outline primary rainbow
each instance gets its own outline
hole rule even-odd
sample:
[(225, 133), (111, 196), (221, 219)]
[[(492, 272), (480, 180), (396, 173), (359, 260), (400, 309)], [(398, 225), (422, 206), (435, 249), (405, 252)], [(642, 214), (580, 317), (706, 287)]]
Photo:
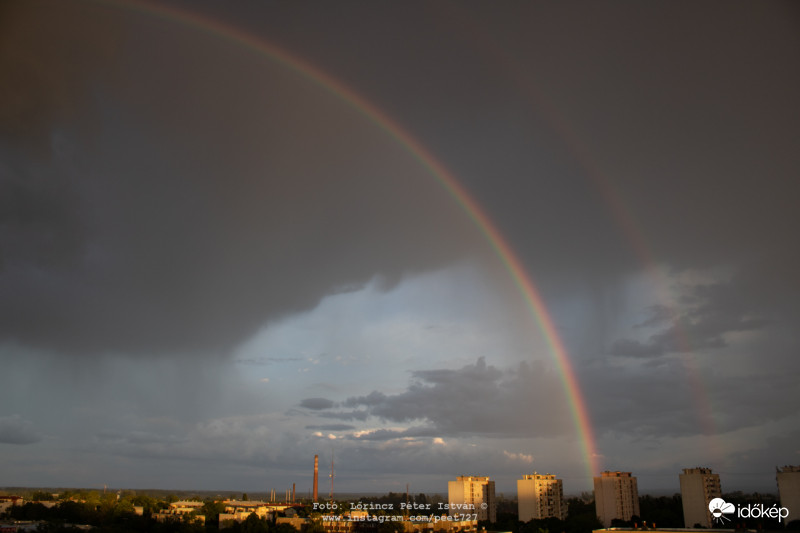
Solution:
[(419, 162), (456, 201), (487, 240), (517, 286), (542, 333), (555, 360), (567, 398), (581, 447), (589, 477), (597, 475), (598, 469), (595, 438), (581, 390), (567, 352), (537, 287), (514, 251), (487, 214), (450, 171), (404, 128), (373, 104), (335, 78), (307, 62), (254, 35), (237, 28), (198, 14), (161, 5), (131, 0), (103, 0), (103, 4), (114, 4), (126, 9), (133, 8), (149, 15), (173, 21), (210, 33), (261, 54), (302, 76), (309, 81), (337, 96), (371, 121), (402, 146)]

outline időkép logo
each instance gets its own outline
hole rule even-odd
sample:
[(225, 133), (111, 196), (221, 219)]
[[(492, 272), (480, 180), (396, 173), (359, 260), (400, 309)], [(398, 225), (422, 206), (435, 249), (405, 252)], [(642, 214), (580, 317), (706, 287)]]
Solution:
[(779, 523), (790, 515), (787, 507), (779, 507), (775, 504), (771, 506), (766, 506), (763, 504), (751, 504), (740, 506), (738, 509), (734, 504), (726, 502), (721, 498), (714, 498), (709, 503), (708, 507), (713, 517), (714, 523), (723, 523), (732, 519), (725, 515), (734, 515), (738, 518), (746, 519), (751, 518), (755, 519), (762, 518), (777, 518)]

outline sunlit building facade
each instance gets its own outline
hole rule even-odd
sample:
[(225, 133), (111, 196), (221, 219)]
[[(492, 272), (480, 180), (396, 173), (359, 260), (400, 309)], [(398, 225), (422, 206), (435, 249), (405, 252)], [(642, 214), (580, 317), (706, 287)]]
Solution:
[(496, 522), (495, 482), (484, 476), (458, 476), (456, 481), (448, 481), (448, 502), (450, 506), (448, 512), (450, 516), (456, 516), (464, 514), (477, 514), (477, 519)]
[(786, 466), (777, 468), (776, 479), (777, 481), (781, 506), (787, 508), (789, 512), (789, 516), (785, 519), (786, 523), (796, 520), (800, 520), (800, 466)]
[(634, 516), (639, 516), (639, 505), (637, 479), (630, 472), (610, 471), (601, 472), (601, 477), (594, 477), (594, 491), (597, 516), (605, 527), (611, 527), (611, 520), (618, 519), (629, 521)]
[(535, 473), (528, 475), (524, 475), (522, 480), (517, 480), (518, 506), (519, 521), (526, 522), (532, 519), (540, 519), (552, 517), (566, 519), (566, 506), (563, 500), (563, 489), (562, 480), (556, 479), (556, 475)]
[(713, 518), (709, 509), (708, 504), (712, 499), (721, 497), (721, 489), (719, 475), (712, 472), (710, 468), (702, 468), (698, 467), (683, 469), (683, 473), (679, 475), (685, 527), (690, 528), (698, 525), (704, 528), (711, 528), (713, 524)]

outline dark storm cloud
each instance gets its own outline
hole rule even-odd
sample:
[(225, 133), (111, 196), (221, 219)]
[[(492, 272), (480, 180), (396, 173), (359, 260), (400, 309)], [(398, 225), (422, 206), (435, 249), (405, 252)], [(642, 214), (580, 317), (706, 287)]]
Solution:
[[(26, 420), (42, 420), (19, 406), (51, 415), (53, 397), (74, 410), (53, 423), (90, 436), (83, 471), (98, 470), (93, 458), (107, 455), (162, 460), (146, 486), (187, 464), (212, 489), (237, 464), (253, 480), (263, 469), (311, 473), (307, 459), (336, 441), (338, 458), (368, 479), (382, 472), (446, 475), (529, 455), (524, 445), (502, 454), (496, 439), (573, 438), (572, 420), (558, 374), (537, 363), (510, 368), (486, 363), (413, 372), (406, 390), (360, 388), (342, 402), (334, 375), (314, 376), (314, 385), (285, 397), (275, 418), (245, 416), (279, 404), (268, 386), (248, 395), (236, 369), (197, 364), (196, 354), (225, 353), (268, 323), (279, 326), (328, 295), (357, 290), (374, 279), (387, 289), (406, 276), (484, 255), (476, 230), (428, 174), (377, 127), (324, 89), (240, 45), (143, 11), (88, 2), (42, 3), (31, 1), (0, 5), (0, 348), (7, 359), (3, 403), (23, 416), (2, 418), (8, 443), (42, 438)], [(800, 319), (800, 180), (800, 90), (798, 6), (790, 3), (616, 3), (589, 4), (493, 3), (330, 3), (310, 9), (293, 3), (175, 3), (177, 9), (204, 10), (216, 21), (265, 37), (341, 80), (372, 101), (448, 167), (496, 225), (532, 276), (572, 354), (598, 439), (621, 444), (609, 452), (646, 465), (646, 448), (714, 434), (730, 439), (735, 462), (768, 469), (773, 456), (797, 458), (797, 324)], [(77, 355), (152, 354), (162, 358), (99, 370), (110, 358), (38, 357), (48, 351)], [(64, 433), (16, 453), (51, 445), (58, 463), (76, 441)], [(659, 294), (641, 304), (641, 317), (631, 317), (629, 287)], [(296, 360), (254, 356), (237, 361), (251, 367)], [(56, 384), (30, 399), (26, 383)], [(310, 408), (286, 408), (323, 391), (334, 399), (308, 398)], [(473, 450), (460, 437), (491, 442)], [(152, 364), (175, 361), (174, 371)], [(620, 321), (636, 325), (620, 333)]]
[(0, 416), (0, 443), (21, 445), (26, 444), (32, 444), (41, 441), (42, 437), (35, 429), (30, 421), (24, 419), (17, 415)]
[[(349, 398), (342, 403), (346, 406), (363, 406), (370, 416), (389, 422), (400, 423), (423, 420), (429, 423), (423, 428), (426, 435), (438, 432), (438, 436), (459, 435), (492, 435), (496, 436), (527, 435), (559, 435), (569, 426), (563, 422), (566, 411), (563, 394), (553, 373), (540, 365), (521, 364), (512, 370), (505, 372), (480, 358), (475, 364), (453, 369), (438, 369), (412, 372), (412, 380), (407, 390), (399, 394), (387, 395), (376, 391), (366, 396)], [(549, 403), (552, 410), (545, 417), (539, 409), (520, 414), (518, 406)], [(382, 438), (390, 433), (381, 433)]]
[(360, 287), (375, 277), (387, 288), (406, 274), (441, 266), (466, 254), (475, 241), (475, 232), (422, 166), (387, 135), (338, 98), (273, 61), (184, 27), (145, 16), (127, 16), (118, 32), (96, 27), (95, 10), (104, 18), (119, 11), (89, 4), (69, 12), (75, 23), (59, 24), (53, 38), (50, 17), (40, 16), (39, 4), (11, 11), (15, 31), (4, 33), (0, 64), (8, 73), (31, 68), (36, 72), (3, 76), (4, 91), (16, 97), (0, 100), (0, 115), (13, 117), (1, 136), (0, 293), (0, 339), (71, 353), (210, 353), (227, 351), (270, 319), (315, 306), (324, 295)]
[[(339, 101), (270, 62), (176, 24), (93, 5), (66, 13), (76, 22), (52, 27), (34, 6), (9, 8), (0, 62), (6, 72), (1, 113), (12, 118), (2, 133), (2, 256), (0, 338), (73, 352), (224, 352), (267, 320), (314, 306), (323, 295), (360, 286), (376, 275), (389, 286), (405, 273), (434, 268), (467, 254), (475, 235), (449, 200), (437, 195), (423, 172)], [(797, 137), (796, 69), (786, 69), (798, 37), (783, 30), (782, 8), (761, 6), (752, 13), (734, 5), (720, 26), (717, 8), (705, 7), (686, 20), (683, 8), (631, 8), (624, 18), (607, 9), (589, 5), (576, 17), (562, 7), (515, 6), (500, 10), (479, 5), (457, 8), (455, 19), (431, 6), (429, 23), (420, 25), (417, 11), (392, 6), (375, 12), (374, 24), (360, 24), (353, 7), (306, 12), (303, 26), (278, 22), (294, 16), (289, 8), (274, 9), (269, 17), (239, 14), (241, 24), (273, 36), (374, 98), (448, 163), (506, 233), (547, 297), (584, 285), (590, 298), (607, 299), (607, 287), (642, 267), (634, 251), (643, 246), (659, 252), (657, 259), (678, 269), (759, 260), (775, 282), (796, 286), (799, 250), (791, 234), (800, 221), (790, 199), (796, 197), (798, 154), (789, 140)], [(617, 352), (652, 354), (672, 348), (655, 338), (651, 344), (620, 343)], [(737, 21), (752, 23), (771, 39), (738, 40)], [(397, 48), (408, 25), (417, 26), (416, 49)], [(353, 38), (328, 47), (331, 28), (348, 27)], [(680, 20), (688, 29), (676, 48), (671, 20)], [(770, 306), (796, 301), (787, 290)], [(709, 347), (721, 344), (713, 334), (697, 342)], [(374, 76), (384, 68), (391, 57), (393, 76)], [(379, 19), (387, 22), (380, 35), (373, 32)], [(104, 17), (105, 24), (94, 24), (88, 14)], [(454, 37), (441, 44), (442, 31)]]
[(308, 398), (304, 399), (300, 402), (300, 406), (308, 409), (315, 410), (322, 410), (329, 409), (335, 406), (335, 403), (331, 400), (323, 398)]
[[(614, 2), (581, 6), (526, 4), (432, 4), (420, 22), (419, 10), (399, 6), (370, 13), (369, 24), (350, 26), (349, 38), (324, 47), (307, 37), (309, 27), (326, 38), (325, 28), (349, 24), (364, 7), (322, 9), (307, 16), (303, 28), (290, 23), (290, 12), (272, 13), (285, 23), (271, 29), (283, 40), (371, 95), (406, 124), (467, 183), (512, 241), (546, 291), (564, 289), (553, 282), (602, 284), (642, 267), (642, 248), (650, 250), (652, 259), (681, 269), (750, 260), (759, 255), (779, 265), (776, 255), (789, 248), (798, 251), (790, 235), (800, 220), (791, 200), (799, 194), (796, 173), (800, 160), (794, 141), (800, 134), (796, 93), (800, 83), (797, 58), (800, 40), (796, 31), (797, 6), (786, 4), (733, 5), (715, 2), (688, 7), (679, 4), (637, 5)], [(250, 14), (236, 19), (247, 27), (260, 28), (262, 18)], [(416, 28), (414, 44), (398, 49), (410, 25)], [(390, 64), (393, 76), (372, 76)]]
[[(51, 4), (43, 2), (5, 2), (0, 8), (0, 69), (3, 73), (0, 89), (2, 96), (0, 100), (0, 133), (5, 147), (12, 146), (17, 150), (37, 150), (25, 155), (34, 155), (48, 159), (63, 147), (53, 126), (78, 117), (93, 96), (88, 90), (90, 83), (107, 80), (124, 38), (125, 26), (119, 12), (85, 9), (75, 5)], [(96, 124), (82, 121), (81, 126), (91, 128)], [(93, 18), (90, 24), (86, 17), (90, 14)]]
[[(50, 171), (55, 157), (69, 158), (70, 144), (60, 135), (58, 126), (66, 121), (78, 121), (82, 134), (90, 134), (98, 124), (92, 120), (82, 121), (82, 111), (91, 101), (90, 84), (107, 78), (105, 71), (111, 66), (123, 33), (121, 21), (109, 12), (98, 12), (95, 24), (87, 25), (81, 10), (61, 4), (5, 2), (0, 10), (0, 156), (0, 290), (12, 297), (13, 289), (9, 285), (15, 282), (14, 268), (21, 263), (34, 264), (53, 269), (66, 269), (80, 256), (87, 229), (80, 210), (75, 208), (80, 196), (70, 177)], [(46, 283), (49, 276), (43, 272), (42, 281)]]

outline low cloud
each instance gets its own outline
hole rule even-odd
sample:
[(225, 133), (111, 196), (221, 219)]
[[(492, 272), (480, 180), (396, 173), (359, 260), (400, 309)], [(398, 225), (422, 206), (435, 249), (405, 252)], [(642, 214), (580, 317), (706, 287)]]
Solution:
[(734, 295), (740, 288), (731, 281), (678, 287), (683, 304), (674, 309), (659, 304), (648, 308), (648, 317), (633, 329), (660, 328), (643, 341), (629, 338), (622, 338), (615, 341), (609, 349), (609, 354), (623, 357), (648, 358), (671, 354), (713, 350), (729, 347), (726, 335), (760, 330), (772, 324), (771, 320), (760, 316), (764, 311), (757, 306)]
[(304, 399), (300, 402), (300, 406), (307, 409), (316, 410), (323, 410), (332, 408), (335, 405), (333, 401), (325, 398), (308, 398)]
[(517, 453), (512, 453), (505, 450), (504, 449), (503, 454), (509, 459), (516, 462), (517, 461), (522, 462), (528, 464), (533, 464), (533, 455), (529, 454)]
[(41, 435), (34, 429), (33, 424), (17, 415), (0, 417), (0, 443), (22, 445), (35, 443), (42, 440)]
[(294, 362), (302, 361), (304, 359), (297, 357), (267, 357), (265, 358), (238, 358), (234, 361), (238, 364), (253, 366), (265, 366), (277, 363)]
[(382, 441), (386, 441), (405, 438), (405, 439), (421, 437), (431, 437), (437, 434), (435, 428), (429, 427), (418, 426), (405, 429), (379, 429), (359, 431), (354, 433), (351, 438), (355, 440)]
[[(360, 406), (370, 416), (387, 422), (400, 423), (423, 421), (432, 435), (446, 436), (461, 435), (505, 436), (560, 435), (569, 429), (568, 412), (563, 391), (555, 374), (542, 363), (529, 364), (523, 363), (513, 369), (505, 371), (486, 363), (485, 358), (479, 358), (475, 364), (456, 369), (414, 370), (408, 390), (391, 396), (375, 391), (365, 396), (348, 398), (341, 404), (350, 407)], [(533, 409), (520, 413), (520, 405), (547, 405), (548, 409)]]
[(330, 424), (326, 425), (309, 425), (305, 426), (305, 429), (317, 430), (328, 431), (346, 431), (355, 429), (355, 426), (346, 424)]

